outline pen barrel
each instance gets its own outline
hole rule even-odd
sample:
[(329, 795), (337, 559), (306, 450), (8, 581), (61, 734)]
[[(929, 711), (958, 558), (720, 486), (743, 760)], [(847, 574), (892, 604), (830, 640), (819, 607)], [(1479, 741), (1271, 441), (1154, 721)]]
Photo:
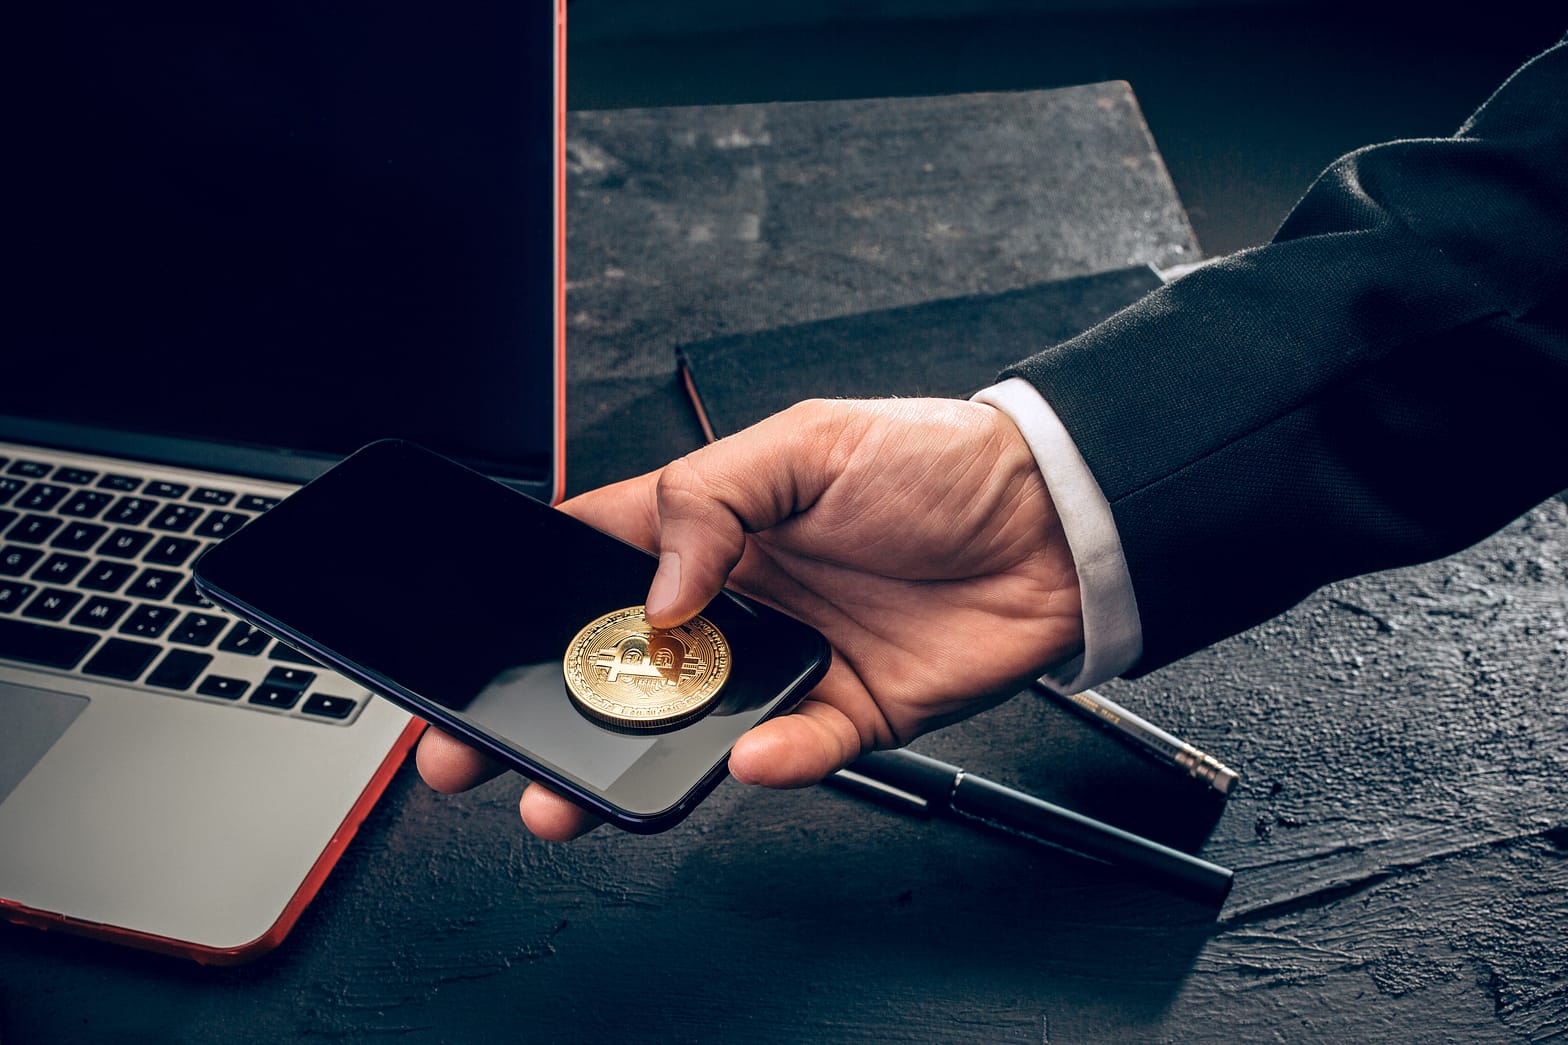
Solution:
[(1231, 870), (1015, 790), (982, 779), (961, 775), (952, 790), (951, 808), (958, 813), (1125, 868), (1148, 873), (1151, 880), (1189, 897), (1218, 906), (1228, 895), (1234, 875)]
[(850, 769), (863, 773), (884, 784), (935, 805), (946, 808), (954, 787), (961, 774), (959, 767), (911, 751), (901, 750), (867, 753), (850, 765)]
[(1195, 780), (1226, 797), (1239, 778), (1238, 774), (1213, 757), (1154, 725), (1092, 690), (1067, 694), (1040, 679), (1031, 683), (1031, 689), (1053, 699), (1116, 736), (1140, 752), (1163, 764), (1177, 767)]

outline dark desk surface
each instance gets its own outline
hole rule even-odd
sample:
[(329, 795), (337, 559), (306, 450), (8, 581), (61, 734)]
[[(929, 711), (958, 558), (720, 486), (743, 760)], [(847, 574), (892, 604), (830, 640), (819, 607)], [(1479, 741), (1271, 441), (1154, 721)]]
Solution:
[[(1220, 913), (1186, 904), (1114, 871), (950, 823), (913, 821), (825, 788), (777, 794), (726, 783), (686, 824), (659, 837), (603, 831), (565, 847), (531, 840), (515, 820), (516, 781), (501, 780), (462, 797), (435, 796), (404, 769), (284, 948), (245, 969), (210, 970), (34, 930), (0, 927), (0, 1042), (562, 1041), (1067, 1042), (1309, 1040), (1538, 1041), (1568, 1033), (1568, 812), (1568, 702), (1561, 697), (1568, 640), (1568, 510), (1553, 500), (1480, 547), (1445, 563), (1334, 586), (1277, 621), (1140, 681), (1103, 690), (1240, 769), (1244, 781), (1224, 809), (1053, 705), (1031, 695), (917, 743), (919, 749), (1235, 866), (1236, 890)], [(1196, 245), (1125, 85), (924, 101), (575, 114), (571, 123), (571, 484), (576, 490), (651, 466), (699, 440), (675, 383), (672, 346), (689, 339), (1149, 262), (1162, 266), (1194, 260)]]

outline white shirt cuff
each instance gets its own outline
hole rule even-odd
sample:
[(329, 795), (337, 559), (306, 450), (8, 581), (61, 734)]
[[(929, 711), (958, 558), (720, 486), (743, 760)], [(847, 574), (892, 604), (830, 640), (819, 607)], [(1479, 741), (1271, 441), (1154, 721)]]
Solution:
[(1008, 416), (1024, 437), (1043, 476), (1061, 522), (1079, 580), (1084, 628), (1084, 654), (1051, 667), (1042, 679), (1065, 693), (1076, 693), (1116, 677), (1135, 663), (1142, 652), (1141, 626), (1131, 580), (1109, 503), (1060, 418), (1032, 384), (1020, 378), (1010, 378), (977, 392), (972, 400), (991, 405)]

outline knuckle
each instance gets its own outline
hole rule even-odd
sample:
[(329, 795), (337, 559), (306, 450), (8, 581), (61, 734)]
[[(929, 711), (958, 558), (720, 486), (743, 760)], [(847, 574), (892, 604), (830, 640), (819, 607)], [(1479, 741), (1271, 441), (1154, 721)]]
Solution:
[(658, 502), (663, 513), (669, 514), (671, 510), (684, 512), (708, 499), (705, 491), (706, 485), (700, 470), (692, 461), (689, 455), (677, 459), (664, 467), (659, 476), (656, 489)]
[(668, 534), (674, 528), (690, 533), (702, 533), (710, 540), (740, 526), (721, 494), (715, 487), (712, 476), (690, 455), (669, 464), (661, 473), (657, 487), (658, 510), (662, 521), (661, 530)]

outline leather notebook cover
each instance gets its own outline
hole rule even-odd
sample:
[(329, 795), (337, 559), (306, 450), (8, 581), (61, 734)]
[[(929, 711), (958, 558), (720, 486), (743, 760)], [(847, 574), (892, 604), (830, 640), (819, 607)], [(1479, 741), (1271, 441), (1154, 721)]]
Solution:
[(808, 398), (938, 397), (965, 398), (989, 384), (1004, 367), (1084, 331), (1162, 284), (1152, 267), (1141, 266), (1034, 285), (997, 294), (958, 297), (685, 344), (676, 348), (682, 377), (708, 439), (722, 438), (797, 402)]

